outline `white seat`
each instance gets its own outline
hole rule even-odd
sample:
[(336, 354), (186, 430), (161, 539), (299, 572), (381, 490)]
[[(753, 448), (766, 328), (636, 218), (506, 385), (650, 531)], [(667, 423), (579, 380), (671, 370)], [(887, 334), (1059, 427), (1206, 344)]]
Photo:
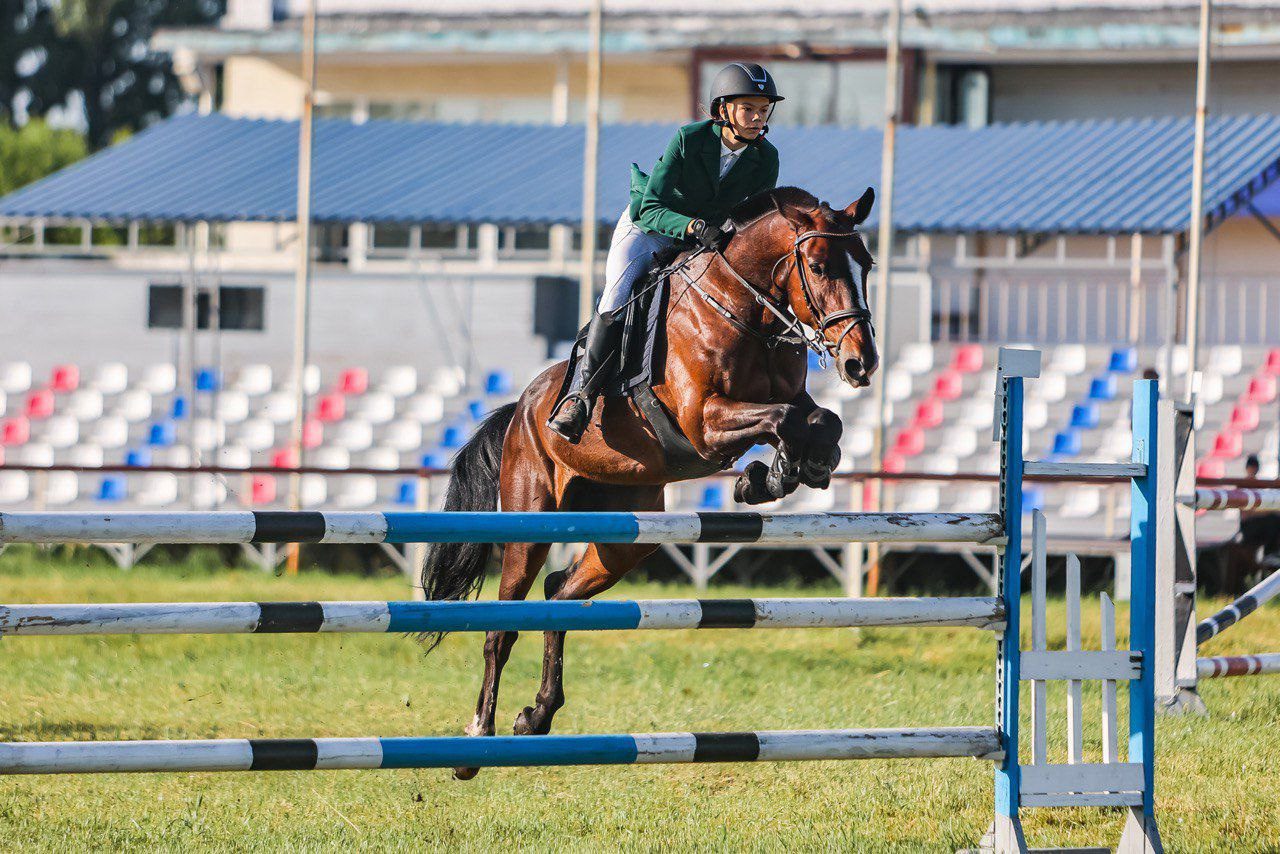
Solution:
[(311, 467), (340, 470), (350, 468), (350, 454), (348, 450), (340, 447), (328, 446), (313, 450), (305, 461)]
[(115, 403), (114, 408), (115, 413), (130, 422), (137, 422), (150, 418), (153, 410), (153, 401), (152, 394), (147, 390), (139, 388), (129, 390), (121, 394)]
[(81, 421), (92, 421), (101, 417), (104, 409), (103, 392), (95, 388), (83, 388), (70, 395), (66, 411), (75, 418)]
[(224, 444), (226, 439), (225, 425), (220, 422), (207, 418), (197, 418), (191, 424), (193, 443), (196, 449), (200, 451), (210, 451)]
[(31, 388), (32, 378), (32, 369), (30, 364), (26, 362), (11, 362), (0, 367), (0, 390), (10, 394), (23, 394)]
[(389, 394), (396, 398), (406, 397), (416, 392), (418, 380), (417, 369), (411, 366), (404, 365), (400, 366), (392, 366), (386, 369), (378, 386), (379, 390)]
[(65, 449), (73, 447), (79, 441), (80, 431), (80, 424), (74, 417), (67, 415), (59, 415), (46, 419), (41, 428), (41, 439), (54, 449)]
[(358, 415), (366, 421), (372, 424), (379, 425), (390, 422), (395, 416), (396, 408), (396, 398), (388, 392), (374, 391), (366, 394), (360, 398), (357, 408)]
[(121, 362), (109, 362), (101, 365), (95, 371), (90, 387), (101, 394), (114, 395), (123, 392), (128, 386), (128, 368)]
[(345, 508), (361, 508), (371, 506), (377, 502), (377, 479), (372, 475), (356, 475), (341, 478), (341, 484), (336, 499), (337, 506)]
[(392, 422), (386, 427), (383, 437), (382, 444), (399, 452), (405, 452), (417, 450), (423, 446), (423, 428), (420, 422), (409, 420), (398, 420)]
[(172, 363), (148, 364), (142, 371), (141, 377), (135, 386), (154, 395), (167, 395), (173, 393), (177, 385), (177, 373), (176, 368)]
[(116, 416), (105, 416), (94, 423), (90, 435), (90, 439), (94, 444), (107, 449), (118, 449), (127, 444), (129, 436), (129, 425), (124, 417)]
[(429, 392), (415, 395), (409, 398), (405, 407), (405, 416), (424, 424), (436, 424), (444, 418), (444, 398), (438, 393)]
[(233, 389), (247, 395), (256, 396), (265, 395), (272, 390), (273, 375), (271, 367), (265, 364), (249, 364), (240, 369), (232, 385)]
[(67, 461), (70, 465), (88, 468), (98, 468), (104, 464), (105, 457), (103, 448), (96, 444), (84, 443), (71, 448), (66, 456)]
[(191, 478), (190, 493), (192, 505), (197, 509), (208, 509), (217, 507), (225, 503), (227, 496), (227, 490), (225, 484), (218, 477), (210, 475), (196, 475)]
[(905, 345), (900, 352), (899, 358), (896, 367), (900, 368), (910, 374), (915, 375), (925, 374), (931, 371), (934, 365), (934, 350), (932, 345), (926, 342), (917, 342)]
[(910, 399), (912, 392), (912, 377), (910, 373), (895, 368), (889, 370), (885, 378), (885, 393), (888, 400), (895, 402), (900, 402)]
[(1218, 345), (1210, 348), (1205, 365), (1206, 373), (1213, 372), (1223, 376), (1231, 377), (1240, 374), (1243, 369), (1243, 349), (1237, 345)]
[(27, 500), (30, 492), (29, 477), (27, 473), (22, 471), (0, 470), (0, 506), (21, 504)]
[[(1172, 353), (1172, 360), (1171, 369), (1174, 377), (1180, 377), (1185, 376), (1189, 365), (1189, 352), (1186, 345), (1174, 345)], [(1163, 375), (1168, 365), (1168, 359), (1169, 351), (1167, 346), (1161, 346), (1158, 350), (1155, 365), (1156, 369)], [(1166, 382), (1170, 378), (1164, 378)]]
[(191, 466), (191, 450), (184, 444), (176, 444), (169, 447), (156, 449), (153, 455), (153, 464), (165, 466), (186, 467)]
[(957, 401), (957, 418), (958, 424), (972, 428), (989, 430), (994, 416), (994, 408), (992, 402), (973, 399)]
[(166, 507), (175, 503), (178, 498), (178, 479), (175, 474), (162, 472), (144, 473), (140, 479), (140, 485), (134, 493), (135, 498), (139, 504), (149, 507)]
[(978, 434), (972, 427), (958, 426), (945, 429), (941, 437), (940, 446), (948, 453), (958, 457), (967, 457), (976, 452), (978, 445)]
[(849, 457), (866, 457), (872, 453), (874, 446), (874, 430), (868, 427), (860, 425), (856, 425), (845, 432), (841, 445), (845, 455)]
[(913, 512), (918, 513), (937, 512), (940, 501), (940, 489), (937, 484), (917, 482), (899, 485), (894, 502), (894, 510), (903, 513)]
[[(1043, 430), (1049, 422), (1049, 411), (1048, 404), (1043, 400), (1024, 401), (1024, 424), (1026, 429), (1033, 432)], [(992, 415), (994, 418), (994, 410), (992, 406)]]
[(331, 440), (334, 444), (349, 451), (356, 452), (365, 450), (372, 446), (373, 440), (373, 426), (364, 420), (348, 419), (337, 424)]
[(1212, 405), (1218, 403), (1223, 399), (1225, 392), (1225, 385), (1224, 378), (1218, 373), (1202, 373), (1198, 399), (1205, 404)]
[(454, 366), (436, 367), (432, 370), (427, 385), (428, 390), (433, 391), (446, 397), (452, 397), (458, 395), (465, 386), (465, 371), (460, 367)]
[(12, 461), (21, 465), (45, 467), (54, 465), (55, 459), (54, 447), (44, 442), (29, 442), (13, 450)]
[(950, 493), (950, 505), (954, 512), (989, 512), (995, 507), (996, 495), (994, 487), (975, 484), (969, 484), (956, 489)]
[(300, 480), (299, 489), (299, 496), (301, 505), (306, 508), (311, 508), (323, 505), (327, 499), (327, 487), (325, 475), (312, 473), (303, 475)]
[(252, 454), (248, 448), (236, 445), (223, 446), (217, 450), (215, 460), (218, 467), (240, 469), (248, 468), (252, 462)]
[(253, 451), (262, 451), (272, 447), (275, 442), (275, 425), (270, 421), (264, 418), (253, 418), (242, 423), (237, 432), (237, 440), (239, 444)]
[[(846, 426), (862, 426), (874, 428), (877, 418), (877, 413), (875, 405), (870, 399), (865, 399), (854, 406), (852, 416), (846, 419)], [(885, 408), (886, 423), (892, 424), (894, 416), (894, 408), (891, 402), (886, 401)]]
[(3, 416), (5, 414), (7, 407), (7, 399), (8, 395), (4, 391), (0, 391), (0, 416)]
[(68, 471), (53, 471), (45, 474), (45, 482), (43, 494), (45, 503), (49, 506), (63, 506), (73, 503), (79, 496), (79, 478), (77, 473)]
[(1112, 429), (1104, 433), (1102, 442), (1098, 450), (1098, 456), (1111, 461), (1126, 461), (1130, 459), (1132, 452), (1132, 433), (1127, 429)]
[(1095, 486), (1088, 486), (1076, 485), (1067, 491), (1066, 497), (1058, 513), (1063, 517), (1071, 519), (1080, 519), (1089, 518), (1099, 513), (1102, 506), (1102, 490)]
[(247, 394), (241, 391), (231, 390), (225, 390), (217, 395), (216, 413), (219, 419), (228, 424), (237, 424), (249, 418), (249, 406)]
[(290, 423), (294, 420), (296, 411), (296, 399), (293, 393), (286, 391), (279, 391), (268, 394), (257, 409), (256, 414), (276, 424)]
[(1063, 400), (1067, 394), (1067, 382), (1065, 374), (1057, 371), (1046, 370), (1042, 376), (1033, 383), (1028, 384), (1027, 389), (1029, 393), (1026, 399), (1040, 401), (1048, 403), (1055, 403)]
[(915, 459), (913, 468), (920, 471), (939, 474), (956, 474), (959, 470), (959, 458), (954, 454), (941, 451), (934, 453), (922, 455)]
[(1054, 347), (1049, 364), (1050, 368), (1065, 375), (1076, 375), (1085, 372), (1088, 366), (1088, 354), (1084, 345), (1076, 344), (1065, 344)]
[(399, 452), (389, 447), (375, 447), (364, 452), (357, 467), (376, 469), (393, 470), (400, 467), (400, 459)]

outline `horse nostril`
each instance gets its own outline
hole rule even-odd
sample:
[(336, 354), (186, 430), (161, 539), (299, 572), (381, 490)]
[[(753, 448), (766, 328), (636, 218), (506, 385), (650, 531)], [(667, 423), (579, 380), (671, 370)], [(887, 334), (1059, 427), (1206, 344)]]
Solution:
[(843, 365), (844, 369), (843, 372), (848, 381), (861, 383), (867, 379), (867, 375), (864, 369), (862, 362), (856, 358), (849, 358), (844, 361)]

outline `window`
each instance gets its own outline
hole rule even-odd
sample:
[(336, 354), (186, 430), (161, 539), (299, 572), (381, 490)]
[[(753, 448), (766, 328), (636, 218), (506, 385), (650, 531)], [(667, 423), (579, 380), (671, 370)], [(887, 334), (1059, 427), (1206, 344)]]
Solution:
[[(222, 330), (243, 331), (263, 331), (265, 327), (265, 289), (260, 286), (224, 286), (219, 288), (219, 325)], [(152, 329), (183, 329), (183, 309), (184, 289), (181, 284), (149, 286), (147, 328)], [(211, 289), (201, 287), (197, 294), (197, 329), (211, 329)]]
[[(771, 125), (836, 125), (846, 127), (876, 127), (883, 124), (884, 114), (885, 69), (883, 59), (838, 58), (803, 60), (765, 58), (760, 60), (765, 64), (786, 100), (778, 105), (771, 119)], [(702, 61), (699, 67), (703, 90), (707, 90), (716, 75), (730, 60), (724, 59)], [(707, 91), (695, 93), (696, 100), (703, 110), (707, 108)]]
[(939, 119), (942, 123), (974, 128), (986, 126), (991, 120), (991, 75), (989, 69), (980, 67), (953, 67), (939, 70), (940, 113)]

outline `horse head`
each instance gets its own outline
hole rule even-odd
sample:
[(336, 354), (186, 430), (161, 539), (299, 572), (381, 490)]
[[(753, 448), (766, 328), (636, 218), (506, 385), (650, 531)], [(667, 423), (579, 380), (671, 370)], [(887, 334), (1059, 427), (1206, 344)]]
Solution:
[(879, 357), (868, 299), (868, 279), (873, 260), (857, 228), (868, 216), (874, 203), (875, 192), (869, 188), (860, 198), (842, 210), (833, 208), (826, 202), (796, 205), (781, 194), (775, 198), (778, 214), (790, 228), (790, 252), (776, 263), (774, 281), (784, 292), (788, 303), (798, 319), (818, 332), (825, 348), (833, 357), (842, 380), (855, 388), (868, 386), (879, 365)]

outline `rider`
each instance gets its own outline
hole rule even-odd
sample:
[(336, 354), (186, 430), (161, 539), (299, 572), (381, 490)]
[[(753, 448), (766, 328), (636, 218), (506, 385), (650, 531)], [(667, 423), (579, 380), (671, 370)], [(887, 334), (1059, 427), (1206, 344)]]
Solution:
[(755, 194), (775, 187), (779, 169), (778, 150), (764, 138), (774, 103), (783, 100), (770, 73), (757, 63), (730, 63), (713, 80), (710, 92), (710, 119), (686, 125), (678, 131), (648, 177), (633, 164), (630, 205), (623, 212), (614, 231), (606, 264), (606, 285), (589, 328), (581, 370), (582, 388), (564, 399), (549, 419), (548, 426), (567, 441), (577, 444), (589, 422), (594, 402), (610, 372), (603, 368), (619, 347), (622, 319), (614, 314), (628, 302), (634, 284), (645, 276), (655, 253), (679, 241), (693, 241), (707, 248), (717, 248), (731, 232), (723, 224), (734, 205)]

